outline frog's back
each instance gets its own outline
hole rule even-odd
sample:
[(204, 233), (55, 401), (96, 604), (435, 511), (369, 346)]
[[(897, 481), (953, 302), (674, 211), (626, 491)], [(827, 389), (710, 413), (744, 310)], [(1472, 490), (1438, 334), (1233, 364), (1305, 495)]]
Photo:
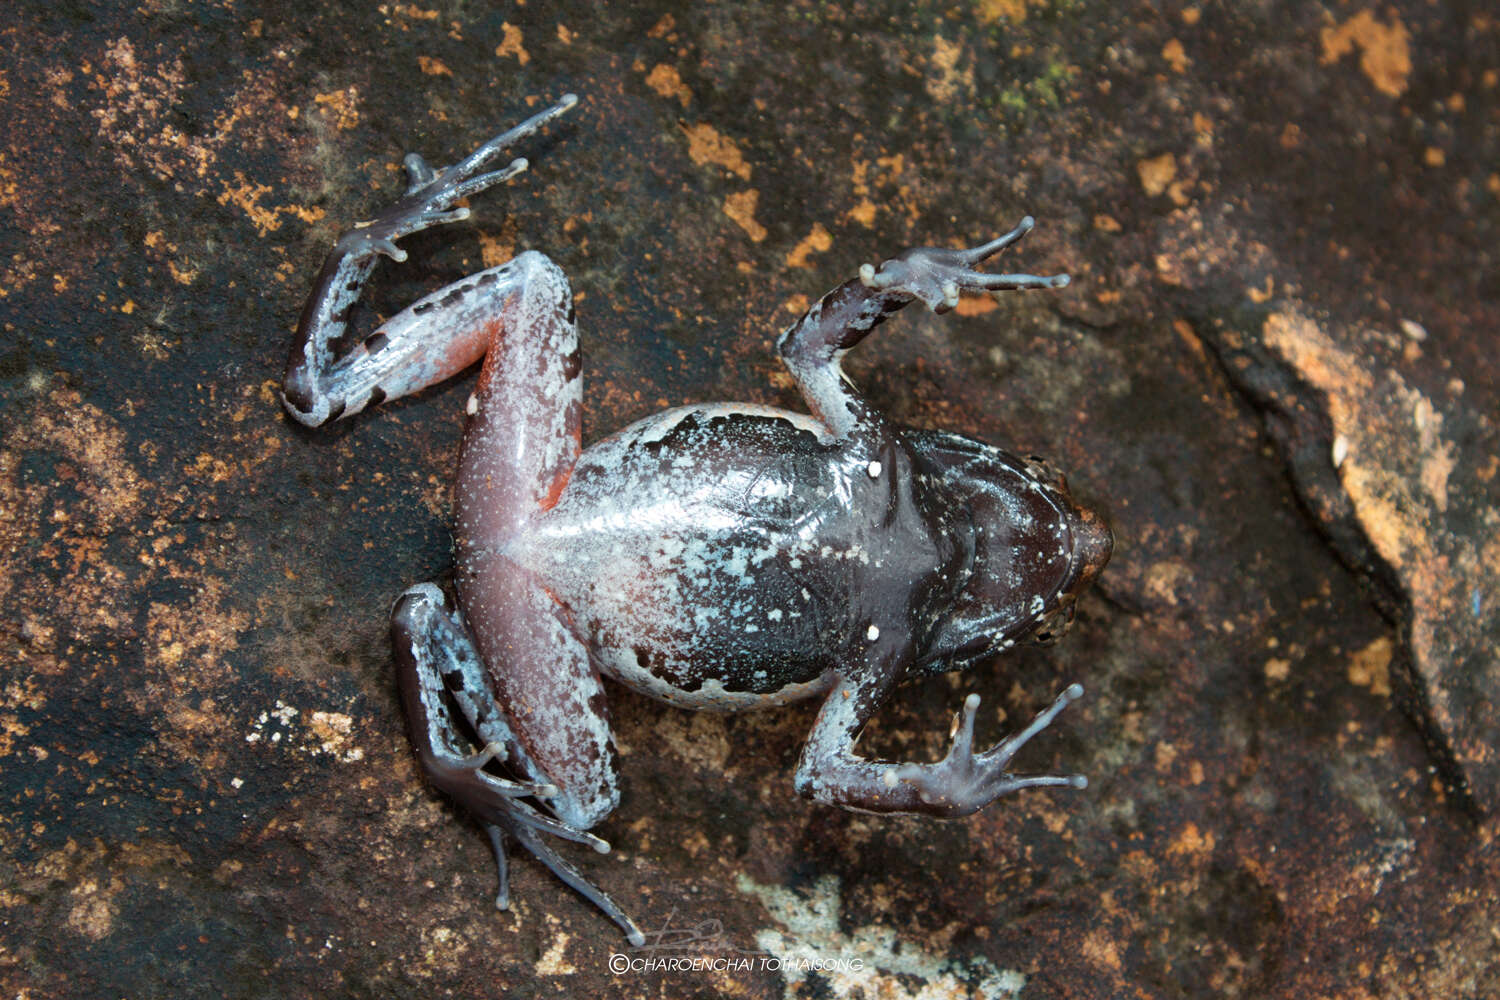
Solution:
[(764, 407), (722, 404), (679, 408), (654, 415), (592, 446), (581, 457), (565, 490), (526, 538), (514, 540), (520, 559), (571, 613), (601, 669), (640, 691), (693, 708), (737, 709), (787, 701), (824, 691), (849, 629), (849, 573), (828, 572), (829, 564), (857, 551), (863, 517), (851, 497), (855, 471), (837, 447), (822, 442), (811, 417)]

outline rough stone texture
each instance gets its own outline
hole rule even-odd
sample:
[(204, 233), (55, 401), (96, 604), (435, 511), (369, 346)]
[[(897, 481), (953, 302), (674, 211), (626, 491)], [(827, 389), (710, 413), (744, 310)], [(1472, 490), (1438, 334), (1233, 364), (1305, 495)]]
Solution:
[[(1496, 849), (1500, 515), (1498, 511), (1500, 18), (1466, 3), (1083, 4), (1069, 0), (986, 0), (971, 4), (576, 4), (12, 3), (0, 23), (0, 837), (0, 985), (8, 996), (569, 996), (1478, 997), (1500, 995)], [(404, 740), (383, 621), (394, 594), (451, 566), (446, 518), (467, 378), (314, 434), (281, 416), (274, 389), (308, 281), (337, 232), (396, 192), (408, 148), (442, 163), (566, 89), (586, 98), (570, 122), (530, 148), (534, 171), (477, 201), (472, 224), (407, 240), (412, 263), (382, 269), (369, 300), (372, 316), (527, 246), (546, 250), (572, 275), (587, 358), (588, 436), (679, 401), (734, 398), (797, 405), (769, 346), (803, 305), (859, 266), (912, 243), (967, 244), (1034, 212), (1040, 223), (1015, 261), (1074, 273), (1073, 288), (899, 320), (849, 360), (865, 391), (901, 421), (960, 430), (1049, 456), (1115, 525), (1117, 555), (1063, 643), (904, 691), (866, 741), (887, 755), (937, 755), (964, 692), (981, 691), (990, 739), (1076, 679), (1090, 694), (1027, 752), (1026, 767), (1088, 772), (1088, 792), (1019, 795), (961, 823), (867, 817), (808, 806), (788, 781), (813, 706), (731, 718), (685, 715), (613, 690), (626, 796), (604, 828), (617, 853), (579, 860), (647, 926), (696, 929), (673, 955), (750, 965), (612, 974), (617, 932), (533, 863), (517, 863), (514, 911), (497, 914), (483, 837), (421, 783)], [(802, 955), (863, 966), (821, 974), (765, 961)]]

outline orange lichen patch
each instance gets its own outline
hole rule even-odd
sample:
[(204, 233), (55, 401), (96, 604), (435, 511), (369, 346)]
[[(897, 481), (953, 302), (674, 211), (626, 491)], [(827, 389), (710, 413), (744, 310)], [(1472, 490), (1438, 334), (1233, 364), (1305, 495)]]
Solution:
[(349, 130), (358, 125), (360, 118), (358, 106), (359, 94), (357, 87), (350, 86), (340, 90), (314, 95), (314, 102), (329, 123), (339, 130)]
[(846, 212), (845, 217), (868, 228), (873, 228), (876, 219), (877, 205), (866, 197)]
[(819, 223), (815, 223), (811, 232), (799, 242), (786, 257), (786, 266), (792, 268), (805, 268), (809, 266), (808, 259), (812, 254), (828, 251), (832, 244), (832, 238), (826, 228)]
[[(225, 607), (228, 585), (219, 577), (200, 577), (190, 599), (172, 604), (152, 603), (148, 606), (144, 651), (148, 672), (141, 679), (142, 708), (164, 709), (169, 705), (193, 705), (203, 694), (229, 678), (231, 670), (224, 661), (224, 654), (238, 648), (238, 636), (251, 622), (246, 612)], [(217, 713), (197, 713), (183, 717), (191, 724), (185, 728), (215, 731), (224, 724)], [(187, 577), (187, 571), (168, 567), (167, 577)]]
[(513, 57), (524, 67), (530, 60), (530, 56), (523, 46), (521, 29), (508, 23), (502, 23), (501, 28), (503, 38), (501, 44), (495, 48), (495, 55), (500, 58)]
[(1176, 73), (1183, 73), (1191, 62), (1186, 55), (1184, 46), (1179, 40), (1174, 38), (1168, 41), (1164, 46), (1161, 52), (1162, 57)]
[(1362, 10), (1341, 24), (1325, 27), (1320, 33), (1322, 48), (1321, 61), (1325, 64), (1334, 63), (1357, 47), (1360, 51), (1360, 68), (1380, 92), (1392, 97), (1399, 96), (1404, 92), (1412, 68), (1408, 41), (1409, 35), (1398, 14), (1392, 10), (1393, 24), (1378, 22), (1370, 10)]
[(991, 297), (987, 295), (969, 295), (961, 298), (953, 310), (956, 315), (969, 317), (986, 314), (998, 308), (997, 302)]
[[(129, 573), (110, 559), (107, 547), (112, 535), (134, 525), (148, 507), (145, 496), (150, 487), (126, 458), (126, 437), (118, 425), (73, 390), (53, 390), (32, 408), (27, 420), (14, 422), (0, 441), (0, 508), (10, 516), (0, 517), (0, 553), (29, 553), (30, 573), (8, 565), (0, 572), (0, 604), (45, 610), (46, 618), (26, 621), (18, 654), (27, 669), (53, 674), (71, 667), (51, 660), (61, 647), (96, 629), (124, 629), (135, 605), (127, 592)], [(45, 453), (55, 458), (52, 478), (40, 479), (23, 475), (28, 454)]]
[(1013, 23), (1018, 23), (1026, 20), (1027, 10), (1027, 0), (979, 0), (975, 12), (981, 23), (990, 24), (1003, 20)]
[(1351, 655), (1347, 671), (1348, 678), (1353, 685), (1369, 689), (1372, 694), (1388, 697), (1391, 693), (1389, 669), (1393, 654), (1393, 643), (1389, 637), (1380, 637)]
[(437, 21), (440, 15), (438, 11), (420, 8), (412, 4), (396, 4), (391, 7), (392, 12), (413, 20)]
[(1188, 822), (1167, 847), (1167, 855), (1206, 855), (1211, 853), (1216, 845), (1216, 839), (1212, 831), (1201, 832), (1195, 823)]
[(233, 186), (226, 183), (217, 200), (220, 205), (233, 204), (244, 211), (261, 237), (279, 229), (284, 215), (291, 215), (306, 223), (311, 223), (320, 220), (326, 214), (322, 208), (316, 207), (310, 209), (294, 205), (289, 205), (266, 208), (259, 204), (261, 198), (272, 190), (269, 185), (252, 183), (241, 173), (236, 171)]
[(97, 124), (99, 137), (112, 150), (118, 166), (129, 173), (144, 168), (163, 180), (204, 182), (217, 163), (219, 151), (232, 144), (285, 143), (286, 109), (274, 91), (278, 81), (274, 74), (244, 74), (241, 88), (229, 95), (224, 108), (190, 135), (181, 131), (174, 111), (183, 104), (189, 83), (180, 55), (161, 55), (154, 64), (138, 56), (131, 39), (121, 38), (109, 44), (98, 66), (91, 69), (90, 83), (100, 96), (91, 113)]
[(767, 230), (753, 218), (758, 202), (759, 192), (753, 189), (726, 196), (723, 206), (724, 213), (745, 231), (754, 242), (763, 241), (768, 234)]
[(1137, 171), (1141, 185), (1148, 195), (1155, 197), (1165, 193), (1177, 174), (1177, 166), (1175, 158), (1170, 152), (1159, 156), (1139, 161), (1137, 165)]
[(514, 216), (508, 216), (499, 224), (499, 232), (495, 234), (484, 232), (479, 233), (482, 266), (486, 269), (498, 266), (510, 260), (515, 256), (518, 225)]
[(693, 126), (682, 125), (682, 130), (688, 141), (688, 154), (695, 164), (701, 166), (711, 164), (719, 166), (746, 180), (750, 179), (751, 167), (731, 140), (723, 136), (707, 123)]
[(665, 64), (657, 64), (647, 75), (645, 81), (648, 87), (664, 98), (677, 98), (685, 108), (692, 99), (692, 92), (684, 83), (675, 67)]
[(417, 60), (419, 69), (424, 75), (435, 76), (453, 76), (452, 70), (441, 60), (433, 57), (418, 55)]
[(1083, 957), (1093, 965), (1110, 969), (1118, 972), (1124, 967), (1115, 941), (1108, 932), (1101, 930), (1088, 933), (1083, 939), (1081, 950)]

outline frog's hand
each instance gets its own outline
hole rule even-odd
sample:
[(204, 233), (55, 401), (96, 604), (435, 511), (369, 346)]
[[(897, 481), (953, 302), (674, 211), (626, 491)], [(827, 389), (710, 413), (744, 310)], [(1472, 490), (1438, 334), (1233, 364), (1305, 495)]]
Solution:
[[(469, 210), (457, 202), (526, 169), (527, 161), (518, 158), (499, 170), (489, 170), (501, 150), (530, 135), (574, 106), (578, 98), (570, 94), (554, 105), (490, 141), (457, 164), (435, 171), (414, 153), (405, 159), (410, 185), (402, 197), (373, 220), (345, 232), (327, 258), (302, 313), (284, 377), (283, 398), (288, 412), (299, 421), (312, 427), (444, 380), (476, 361), (485, 350), (484, 338), (464, 322), (482, 296), (501, 277), (493, 269), (444, 289), (412, 306), (356, 346), (345, 345), (350, 311), (382, 254), (400, 262), (407, 256), (394, 241), (425, 228), (467, 218)], [(475, 282), (488, 275), (485, 285)]]
[[(514, 719), (497, 697), (491, 677), (461, 616), (451, 609), (441, 590), (430, 583), (410, 588), (395, 605), (391, 624), (399, 684), (412, 741), (427, 780), (474, 814), (487, 831), (495, 854), (499, 883), (496, 905), (503, 910), (510, 904), (506, 840), (517, 841), (561, 878), (623, 928), (634, 945), (643, 941), (640, 930), (619, 905), (558, 854), (541, 838), (544, 833), (608, 852), (609, 844), (583, 829), (606, 813), (615, 801), (612, 766), (607, 751), (592, 757), (610, 767), (608, 775), (592, 774), (586, 759), (581, 777), (569, 756), (536, 741), (536, 728), (548, 720)], [(565, 719), (557, 739), (588, 745), (588, 732), (581, 737)], [(589, 681), (598, 689), (597, 675), (573, 681), (574, 693), (589, 702)], [(466, 728), (484, 742), (483, 749), (472, 753), (462, 735)], [(538, 691), (539, 696), (552, 697), (562, 711), (572, 711), (568, 696)], [(567, 637), (554, 634), (552, 645), (568, 645)], [(499, 763), (515, 778), (489, 769)], [(592, 779), (597, 788), (580, 790)], [(533, 737), (529, 747), (519, 734)]]
[(1083, 691), (1073, 684), (1024, 730), (978, 756), (973, 751), (973, 726), (979, 697), (970, 695), (955, 723), (952, 746), (946, 759), (933, 765), (866, 760), (853, 750), (860, 732), (889, 688), (889, 683), (858, 685), (842, 679), (826, 700), (799, 763), (795, 782), (799, 793), (814, 800), (853, 809), (884, 813), (924, 813), (948, 817), (971, 814), (1000, 796), (1022, 788), (1049, 786), (1086, 787), (1086, 779), (1078, 775), (1016, 775), (1004, 770), (1015, 753)]
[(990, 274), (976, 269), (978, 265), (1019, 240), (1034, 226), (1028, 216), (1013, 231), (972, 249), (913, 248), (876, 267), (865, 264), (858, 277), (830, 291), (779, 337), (778, 350), (816, 417), (825, 424), (836, 439), (847, 439), (878, 419), (842, 376), (840, 357), (896, 311), (919, 299), (940, 313), (956, 305), (962, 293), (988, 293), (1027, 288), (1060, 288), (1069, 283), (1068, 275)]

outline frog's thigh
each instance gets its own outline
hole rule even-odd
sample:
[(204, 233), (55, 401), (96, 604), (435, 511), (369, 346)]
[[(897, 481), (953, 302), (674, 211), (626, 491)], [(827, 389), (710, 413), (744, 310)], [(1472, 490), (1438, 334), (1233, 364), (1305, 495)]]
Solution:
[(460, 572), (463, 607), (477, 644), (491, 675), (498, 703), (504, 708), (517, 749), (543, 779), (558, 786), (561, 794), (546, 801), (560, 820), (578, 829), (588, 829), (609, 814), (619, 802), (614, 748), (609, 726), (605, 696), (598, 671), (590, 662), (585, 645), (567, 628), (565, 611), (531, 575), (500, 556), (486, 561), (486, 569), (471, 574)]
[(485, 320), (486, 354), (478, 382), (466, 406), (470, 417), (465, 430), (456, 497), (459, 551), (488, 550), (498, 540), (525, 530), (535, 517), (554, 505), (570, 477), (581, 450), (581, 363), (569, 284), (563, 272), (543, 254), (527, 251), (511, 261), (513, 288), (495, 315)]

